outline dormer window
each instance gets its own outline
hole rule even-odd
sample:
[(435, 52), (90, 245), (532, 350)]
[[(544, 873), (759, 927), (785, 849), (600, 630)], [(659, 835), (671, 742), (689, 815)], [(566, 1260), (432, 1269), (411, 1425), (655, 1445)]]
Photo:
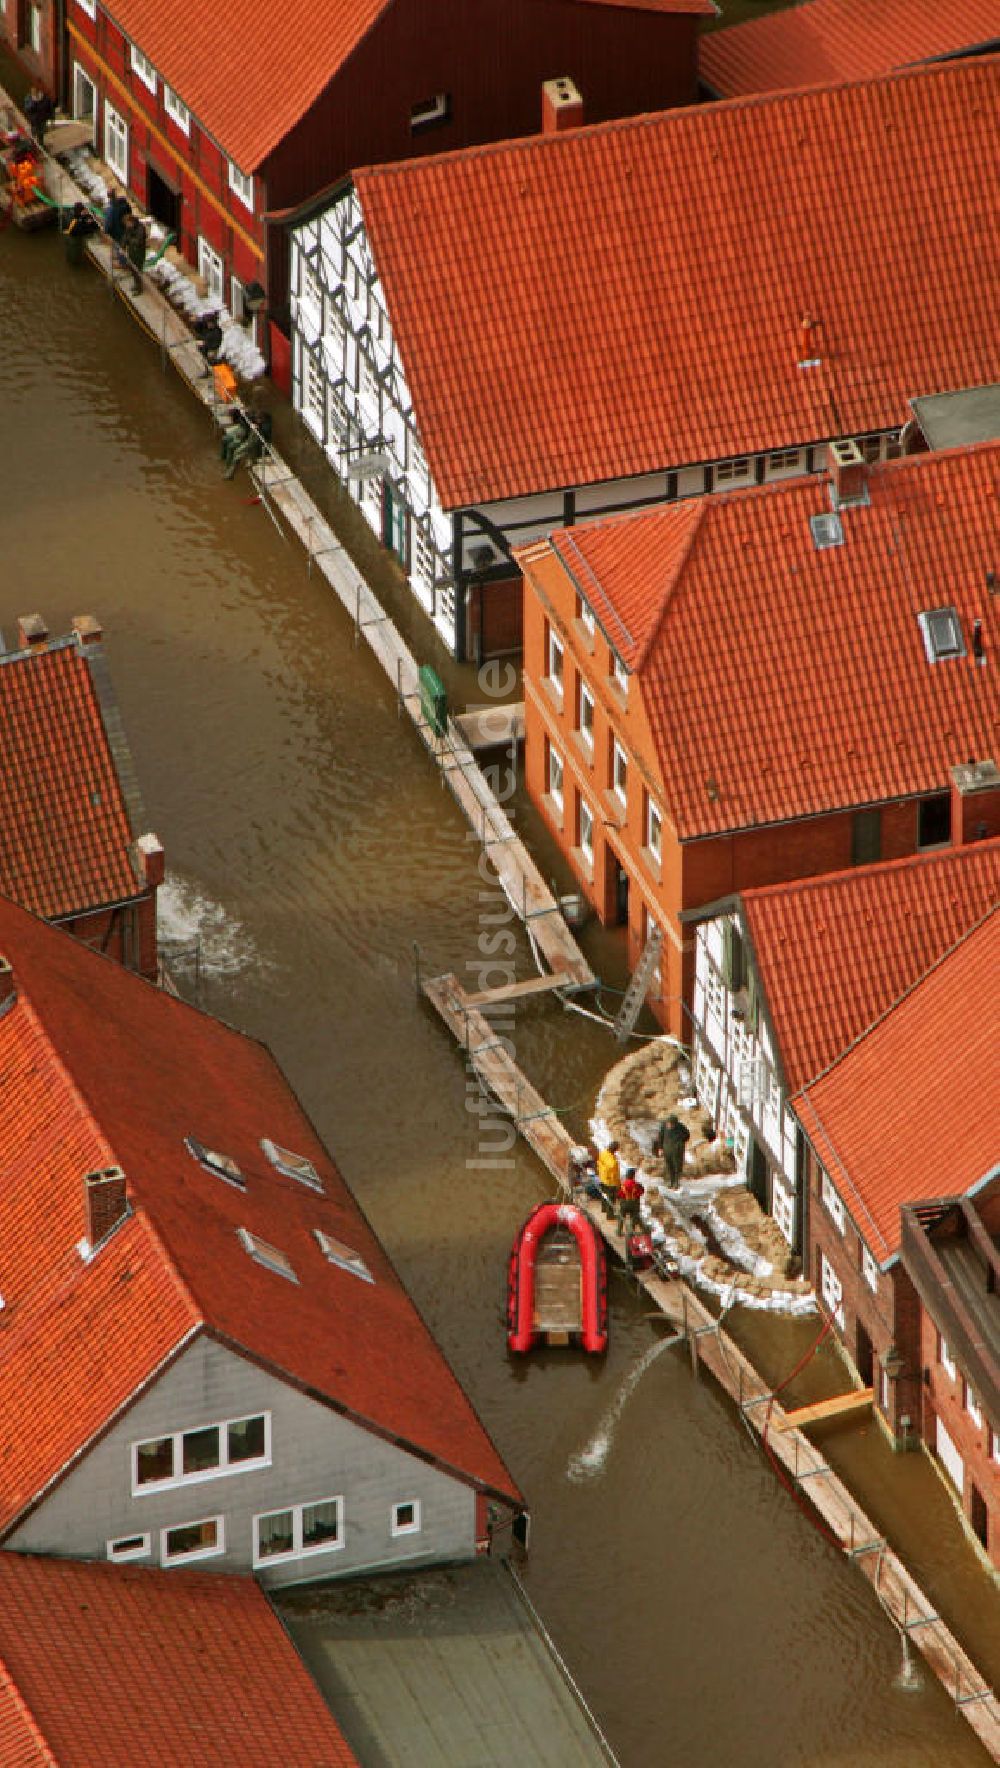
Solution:
[(295, 1180), (320, 1193), (325, 1192), (323, 1182), (314, 1165), (306, 1158), (282, 1147), (267, 1138), (261, 1138), (262, 1151), (273, 1166), (284, 1175)]
[(946, 606), (917, 614), (927, 659), (929, 663), (965, 656), (966, 648), (959, 615), (954, 606)]
[(314, 1234), (321, 1251), (328, 1261), (369, 1283), (374, 1283), (375, 1280), (365, 1262), (359, 1254), (347, 1245), (323, 1230), (315, 1229)]
[(239, 1227), (236, 1232), (244, 1249), (255, 1262), (297, 1284), (299, 1280), (289, 1258), (281, 1251), (243, 1227)]
[(195, 1160), (208, 1171), (239, 1189), (246, 1190), (246, 1180), (235, 1160), (227, 1154), (207, 1148), (191, 1136), (186, 1136), (184, 1145)]

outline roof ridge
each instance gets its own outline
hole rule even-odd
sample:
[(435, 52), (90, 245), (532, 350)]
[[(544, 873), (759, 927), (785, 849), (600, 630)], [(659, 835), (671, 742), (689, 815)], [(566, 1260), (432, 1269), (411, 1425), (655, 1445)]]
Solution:
[(27, 1727), (34, 1735), (37, 1746), (42, 1755), (38, 1760), (35, 1768), (59, 1768), (58, 1760), (52, 1751), (31, 1707), (23, 1694), (17, 1681), (5, 1658), (0, 1657), (0, 1689), (6, 1684), (12, 1701), (22, 1716)]
[(40, 644), (22, 646), (14, 650), (0, 651), (0, 666), (31, 659), (38, 659), (72, 647), (82, 650), (82, 645), (76, 632), (53, 639), (49, 639)]
[(880, 89), (903, 82), (962, 74), (971, 79), (984, 64), (1000, 63), (1000, 52), (990, 55), (912, 64), (874, 76), (855, 76), (700, 103), (695, 103), (582, 125), (576, 128), (518, 136), (451, 149), (413, 159), (365, 165), (352, 169), (351, 177), (356, 186), (359, 179), (372, 183), (433, 168), (444, 162), (465, 163), (525, 150), (534, 152), (559, 151), (583, 136), (592, 137), (635, 133), (660, 126), (697, 126), (700, 119), (739, 109), (774, 107), (805, 100), (817, 94), (852, 88)]

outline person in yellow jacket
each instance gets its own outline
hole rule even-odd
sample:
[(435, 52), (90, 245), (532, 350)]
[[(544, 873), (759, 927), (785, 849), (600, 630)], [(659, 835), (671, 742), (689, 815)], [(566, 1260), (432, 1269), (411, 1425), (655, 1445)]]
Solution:
[(597, 1175), (600, 1188), (604, 1213), (613, 1218), (617, 1212), (621, 1179), (621, 1174), (618, 1156), (618, 1144), (612, 1141), (607, 1147), (599, 1152), (597, 1159)]

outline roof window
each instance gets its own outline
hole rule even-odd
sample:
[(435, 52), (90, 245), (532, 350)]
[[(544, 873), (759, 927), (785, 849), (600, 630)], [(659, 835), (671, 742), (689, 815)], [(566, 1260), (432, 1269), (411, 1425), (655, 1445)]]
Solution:
[(810, 517), (810, 524), (814, 545), (817, 550), (823, 550), (844, 544), (844, 535), (840, 516), (835, 513), (822, 513)]
[(311, 1189), (323, 1193), (325, 1188), (323, 1182), (314, 1165), (306, 1158), (282, 1147), (267, 1138), (262, 1138), (260, 1144), (263, 1152), (272, 1165), (284, 1175), (297, 1180)]
[(295, 1283), (299, 1281), (291, 1263), (285, 1254), (243, 1227), (239, 1227), (236, 1234), (248, 1255), (261, 1265)]
[(236, 1161), (227, 1155), (207, 1148), (190, 1135), (185, 1140), (185, 1147), (195, 1160), (207, 1170), (237, 1188), (246, 1191), (246, 1180)]
[(328, 1261), (370, 1283), (375, 1281), (367, 1265), (360, 1255), (344, 1243), (322, 1230), (315, 1229), (314, 1234), (321, 1251)]
[(967, 653), (959, 615), (954, 606), (946, 606), (917, 614), (928, 662), (932, 663), (963, 656)]

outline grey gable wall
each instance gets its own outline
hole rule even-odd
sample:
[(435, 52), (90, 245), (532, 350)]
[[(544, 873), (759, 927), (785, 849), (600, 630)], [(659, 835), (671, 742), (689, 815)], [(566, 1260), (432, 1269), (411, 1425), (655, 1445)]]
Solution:
[[(140, 1563), (159, 1564), (161, 1528), (224, 1515), (226, 1553), (192, 1562), (192, 1569), (251, 1571), (253, 1516), (290, 1505), (343, 1497), (344, 1547), (265, 1567), (256, 1574), (269, 1586), (365, 1571), (376, 1567), (464, 1559), (475, 1554), (475, 1490), (326, 1408), (202, 1335), (5, 1542), (7, 1547), (79, 1558), (105, 1558), (108, 1540), (150, 1532), (150, 1555)], [(132, 1497), (131, 1446), (134, 1442), (264, 1411), (271, 1412), (271, 1465), (258, 1471), (234, 1472)], [(391, 1536), (391, 1506), (412, 1499), (420, 1500), (422, 1528), (418, 1534)]]

